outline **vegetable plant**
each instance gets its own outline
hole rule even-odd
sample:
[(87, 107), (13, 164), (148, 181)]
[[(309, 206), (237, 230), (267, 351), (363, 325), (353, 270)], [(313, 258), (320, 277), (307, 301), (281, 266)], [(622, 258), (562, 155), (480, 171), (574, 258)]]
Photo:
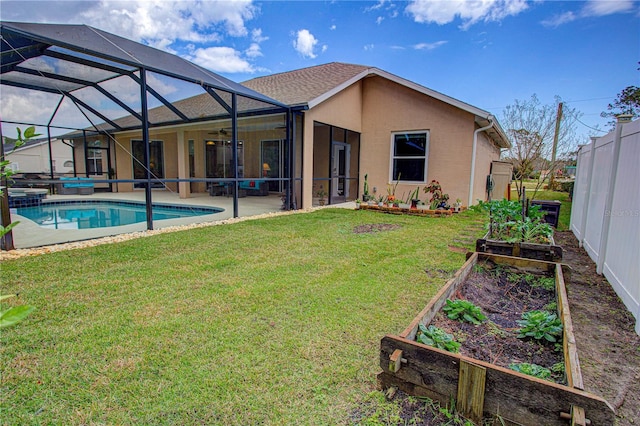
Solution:
[(416, 341), (431, 346), (451, 352), (456, 353), (459, 351), (460, 343), (455, 341), (452, 335), (433, 325), (426, 326), (421, 324), (420, 323), (418, 332), (416, 336)]
[(488, 318), (482, 313), (481, 309), (469, 301), (461, 299), (453, 300), (447, 299), (446, 304), (442, 309), (448, 318), (461, 321), (465, 321), (477, 325), (481, 324), (481, 323)]
[(533, 338), (537, 340), (545, 339), (547, 341), (555, 343), (561, 338), (563, 328), (561, 322), (555, 314), (546, 311), (534, 310), (522, 314), (522, 319), (517, 321), (517, 324), (521, 327), (518, 331), (518, 338)]
[(551, 371), (546, 368), (536, 364), (524, 363), (513, 363), (509, 365), (509, 368), (515, 371), (535, 377), (545, 380), (551, 380)]

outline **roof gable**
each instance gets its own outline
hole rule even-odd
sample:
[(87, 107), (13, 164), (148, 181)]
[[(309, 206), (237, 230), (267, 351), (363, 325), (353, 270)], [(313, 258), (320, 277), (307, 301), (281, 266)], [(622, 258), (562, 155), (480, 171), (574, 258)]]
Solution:
[(257, 78), (241, 83), (244, 85), (290, 106), (305, 106), (312, 108), (330, 98), (358, 81), (371, 76), (379, 76), (453, 106), (474, 115), (479, 127), (485, 127), (490, 123), (494, 123), (494, 128), (487, 131), (500, 148), (505, 148), (510, 146), (507, 136), (501, 128), (495, 117), (490, 113), (481, 109), (380, 69), (374, 67), (336, 62), (326, 64)]

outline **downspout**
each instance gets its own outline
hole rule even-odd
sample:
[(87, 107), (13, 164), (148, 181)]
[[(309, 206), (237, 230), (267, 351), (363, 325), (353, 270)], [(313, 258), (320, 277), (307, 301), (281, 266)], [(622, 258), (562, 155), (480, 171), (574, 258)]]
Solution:
[(477, 144), (478, 134), (491, 128), (495, 125), (495, 123), (492, 116), (488, 117), (490, 123), (488, 126), (480, 128), (474, 131), (473, 139), (472, 152), (471, 166), (470, 179), (468, 201), (468, 206), (471, 206), (473, 202), (473, 193), (474, 179), (476, 158)]

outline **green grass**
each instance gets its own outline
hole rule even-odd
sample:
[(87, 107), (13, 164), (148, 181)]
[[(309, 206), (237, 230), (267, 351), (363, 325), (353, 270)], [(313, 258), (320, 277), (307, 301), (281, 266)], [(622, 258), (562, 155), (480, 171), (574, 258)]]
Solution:
[[(10, 304), (32, 304), (38, 308), (24, 323), (2, 331), (0, 351), (1, 366), (0, 413), (3, 424), (214, 424), (235, 425), (258, 424), (345, 424), (376, 384), (375, 376), (379, 369), (379, 340), (387, 333), (400, 333), (464, 261), (464, 254), (448, 248), (452, 245), (472, 250), (487, 217), (470, 211), (444, 219), (389, 215), (374, 212), (327, 209), (311, 213), (278, 217), (159, 235), (120, 243), (6, 261), (2, 265), (2, 294), (21, 293)], [(385, 232), (353, 234), (354, 226), (371, 223), (393, 223), (402, 228)]]

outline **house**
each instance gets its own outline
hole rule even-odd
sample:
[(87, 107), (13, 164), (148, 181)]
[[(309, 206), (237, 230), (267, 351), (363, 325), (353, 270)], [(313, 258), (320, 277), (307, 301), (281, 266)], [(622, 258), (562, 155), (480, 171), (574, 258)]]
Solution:
[[(335, 62), (252, 79), (240, 85), (168, 53), (83, 25), (2, 23), (2, 37), (7, 40), (0, 83), (63, 95), (84, 112), (103, 121), (62, 138), (74, 145), (75, 174), (96, 180), (96, 189), (124, 192), (144, 189), (151, 200), (150, 187), (166, 188), (184, 198), (199, 193), (234, 195), (234, 200), (246, 195), (286, 195), (289, 208), (309, 207), (317, 203), (319, 193), (327, 193), (329, 205), (362, 197), (365, 174), (370, 191), (377, 196), (386, 195), (389, 184), (397, 185), (396, 196), (403, 198), (435, 178), (452, 200), (459, 198), (467, 205), (485, 197), (485, 181), (492, 161), (500, 158), (500, 149), (509, 147), (509, 141), (497, 121), (490, 113), (375, 67)], [(91, 105), (74, 95), (80, 89), (87, 89), (121, 107), (124, 114), (115, 120), (100, 111), (100, 104)], [(146, 95), (136, 110), (105, 87), (125, 80)], [(195, 91), (174, 90), (172, 99), (153, 88), (161, 84), (179, 87), (185, 81), (199, 89)], [(58, 74), (44, 70), (33, 70), (40, 55), (46, 56), (49, 68), (58, 69)], [(81, 67), (97, 70), (79, 75), (59, 75)], [(80, 65), (76, 68), (63, 66), (70, 61)], [(62, 51), (49, 49), (55, 45), (66, 46)], [(9, 46), (24, 46), (19, 53)]]
[[(500, 159), (500, 149), (509, 147), (509, 141), (495, 118), (487, 112), (374, 67), (334, 62), (322, 65), (251, 79), (242, 85), (291, 107), (294, 124), (292, 147), (287, 146), (283, 113), (265, 117), (246, 117), (238, 120), (238, 176), (256, 181), (262, 178), (284, 179), (288, 176), (287, 152), (291, 151), (296, 206), (306, 208), (316, 203), (320, 192), (327, 192), (329, 205), (362, 197), (365, 174), (371, 193), (386, 196), (388, 185), (398, 183), (395, 195), (405, 199), (417, 187), (421, 188), (434, 179), (439, 181), (452, 200), (459, 198), (466, 204), (485, 199), (485, 183), (492, 161)], [(188, 125), (179, 124), (150, 131), (151, 173), (159, 178), (229, 179), (234, 176), (230, 121), (226, 119)], [(113, 161), (118, 179), (144, 178), (142, 145), (138, 130), (113, 133), (113, 144), (110, 149), (109, 137), (97, 135), (91, 139), (92, 149), (113, 150)], [(206, 93), (176, 102), (181, 111), (207, 111), (213, 115), (216, 107)], [(186, 199), (193, 192), (211, 191), (207, 182), (192, 182), (188, 185), (166, 184)], [(85, 165), (83, 142), (76, 138), (76, 163)], [(286, 183), (282, 180), (265, 182), (272, 193), (281, 193)], [(135, 190), (136, 183), (118, 183), (116, 191)], [(149, 111), (150, 117), (166, 114), (168, 109), (163, 106)], [(186, 141), (186, 153), (177, 153), (178, 138)], [(97, 169), (105, 170), (104, 165), (93, 169), (90, 174), (95, 176)], [(124, 125), (128, 118), (115, 121)]]
[(14, 143), (5, 141), (5, 145), (6, 159), (10, 161), (9, 167), (15, 174), (30, 175), (56, 176), (67, 174), (72, 174), (74, 170), (73, 157), (73, 147), (58, 138), (53, 138), (50, 145), (47, 139), (30, 140), (20, 147), (16, 148)]
[(500, 149), (509, 147), (510, 143), (497, 121), (490, 113), (377, 68), (343, 63), (329, 63), (322, 65), (258, 78), (242, 83), (248, 87), (302, 111), (303, 178), (306, 207), (310, 205), (309, 195), (322, 186), (329, 195), (329, 203), (351, 200), (362, 195), (364, 175), (368, 175), (368, 185), (374, 194), (386, 196), (388, 185), (397, 182), (396, 196), (406, 198), (418, 186), (423, 187), (434, 179), (439, 181), (452, 200), (459, 198), (469, 205), (485, 198), (485, 183), (493, 160), (500, 159)]

